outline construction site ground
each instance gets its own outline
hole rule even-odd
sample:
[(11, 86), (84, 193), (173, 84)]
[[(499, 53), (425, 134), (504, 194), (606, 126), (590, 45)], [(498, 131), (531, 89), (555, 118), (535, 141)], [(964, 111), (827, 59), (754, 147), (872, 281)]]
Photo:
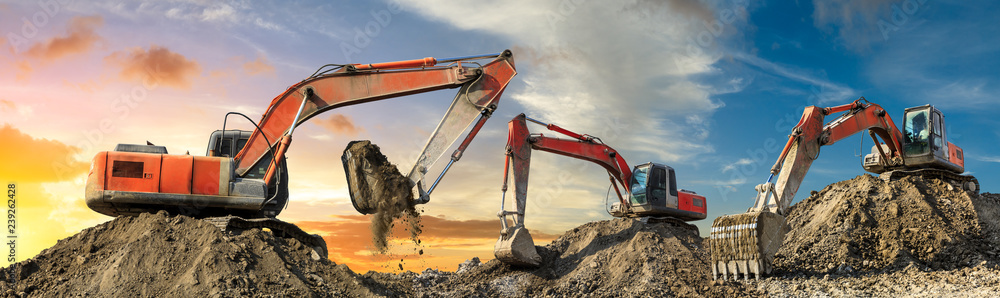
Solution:
[(513, 268), (494, 260), (483, 263), (472, 256), (453, 273), (429, 269), (419, 272), (358, 274), (333, 260), (324, 259), (296, 240), (278, 237), (269, 231), (251, 230), (228, 235), (206, 221), (163, 213), (118, 218), (65, 239), (31, 259), (6, 268), (0, 282), (0, 294), (8, 297), (133, 296), (235, 297), (239, 296), (350, 297), (392, 296), (439, 297), (742, 297), (750, 296), (803, 297), (995, 296), (1000, 290), (1000, 221), (1000, 194), (970, 195), (940, 180), (911, 177), (889, 183), (867, 174), (831, 185), (806, 197), (792, 207), (787, 221), (792, 228), (776, 258), (777, 272), (758, 281), (712, 281), (708, 241), (687, 227), (671, 223), (647, 223), (634, 219), (616, 219), (587, 223), (566, 232), (551, 243), (536, 247), (544, 262), (539, 268)]

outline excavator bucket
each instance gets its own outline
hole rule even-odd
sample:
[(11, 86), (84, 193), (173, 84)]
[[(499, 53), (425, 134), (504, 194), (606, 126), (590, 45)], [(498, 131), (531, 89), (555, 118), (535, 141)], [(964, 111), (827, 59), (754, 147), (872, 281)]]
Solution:
[(735, 280), (741, 275), (747, 280), (752, 273), (758, 280), (761, 274), (771, 274), (774, 255), (781, 246), (784, 236), (790, 230), (785, 220), (784, 216), (767, 211), (723, 216), (716, 218), (711, 228), (710, 242), (712, 253), (712, 263), (713, 279), (721, 278), (726, 279), (731, 275)]
[(384, 204), (384, 198), (395, 197), (404, 197), (412, 199), (412, 183), (407, 177), (402, 175), (386, 158), (380, 151), (379, 147), (367, 141), (353, 141), (348, 144), (341, 157), (344, 167), (352, 203), (356, 210), (363, 214), (375, 213), (380, 203)]
[(522, 226), (507, 229), (501, 232), (501, 236), (496, 243), (494, 249), (495, 257), (505, 263), (518, 266), (534, 267), (540, 265), (541, 261), (541, 257), (537, 252), (532, 238), (527, 229)]

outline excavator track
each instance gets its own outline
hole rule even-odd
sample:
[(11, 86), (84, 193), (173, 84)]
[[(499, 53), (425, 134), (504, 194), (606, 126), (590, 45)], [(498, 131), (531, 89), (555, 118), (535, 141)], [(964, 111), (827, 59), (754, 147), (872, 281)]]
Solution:
[(295, 239), (309, 247), (313, 248), (321, 258), (327, 258), (328, 254), (327, 247), (324, 239), (319, 235), (307, 233), (295, 225), (290, 223), (273, 218), (260, 218), (246, 219), (241, 217), (229, 215), (231, 216), (205, 218), (204, 220), (216, 226), (224, 232), (238, 233), (247, 230), (268, 228), (276, 235), (286, 238), (291, 238)]
[(682, 228), (686, 229), (691, 232), (695, 235), (700, 235), (699, 229), (694, 225), (690, 224), (683, 220), (678, 218), (672, 217), (664, 217), (648, 216), (639, 218), (641, 222), (649, 224), (658, 223), (666, 223)]
[(936, 178), (949, 183), (963, 190), (977, 194), (981, 188), (978, 179), (972, 176), (956, 174), (950, 171), (939, 169), (917, 169), (913, 170), (896, 170), (880, 173), (879, 178), (885, 181), (894, 181), (908, 176), (917, 175), (926, 178)]

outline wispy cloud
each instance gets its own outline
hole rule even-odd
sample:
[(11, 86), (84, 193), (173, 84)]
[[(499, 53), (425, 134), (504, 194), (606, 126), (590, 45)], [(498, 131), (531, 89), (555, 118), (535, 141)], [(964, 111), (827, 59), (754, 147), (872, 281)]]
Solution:
[(759, 57), (740, 52), (733, 54), (734, 59), (753, 66), (767, 73), (816, 87), (812, 91), (815, 96), (815, 102), (810, 103), (817, 104), (832, 102), (843, 102), (851, 100), (858, 96), (858, 92), (852, 88), (810, 74), (806, 71), (796, 69), (763, 59)]
[(1000, 156), (990, 156), (986, 155), (984, 156), (975, 156), (974, 159), (986, 162), (1000, 163)]
[(737, 169), (739, 166), (752, 164), (753, 162), (751, 159), (747, 158), (743, 158), (738, 160), (737, 161), (726, 165), (722, 168), (721, 172), (726, 172)]

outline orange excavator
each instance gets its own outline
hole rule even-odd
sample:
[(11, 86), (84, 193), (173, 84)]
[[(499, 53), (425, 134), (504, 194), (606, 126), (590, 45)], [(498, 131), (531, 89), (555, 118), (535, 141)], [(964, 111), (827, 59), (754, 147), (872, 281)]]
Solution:
[[(880, 178), (887, 181), (910, 175), (939, 178), (969, 192), (979, 192), (979, 181), (974, 177), (964, 174), (964, 153), (961, 148), (947, 141), (945, 119), (941, 111), (930, 105), (907, 108), (904, 115), (903, 130), (899, 130), (887, 112), (880, 106), (861, 98), (849, 104), (826, 108), (811, 106), (806, 108), (801, 119), (792, 131), (788, 141), (771, 171), (766, 183), (756, 186), (757, 195), (753, 206), (746, 213), (717, 217), (713, 223), (710, 238), (712, 253), (713, 278), (738, 278), (741, 273), (745, 280), (752, 274), (757, 278), (771, 272), (773, 259), (789, 229), (785, 220), (790, 204), (813, 161), (818, 158), (821, 146), (831, 145), (856, 133), (867, 130), (875, 144), (863, 160), (863, 168), (869, 172), (880, 174)], [(838, 113), (844, 114), (824, 125), (824, 117)], [(776, 183), (770, 182), (777, 175)]]
[[(610, 181), (616, 192), (619, 201), (613, 204), (609, 213), (616, 217), (638, 217), (654, 221), (669, 221), (697, 230), (684, 222), (706, 218), (707, 203), (704, 196), (677, 187), (674, 169), (666, 165), (650, 162), (630, 168), (626, 161), (616, 150), (605, 144), (597, 137), (573, 132), (553, 124), (548, 124), (519, 114), (508, 123), (508, 139), (502, 193), (501, 210), (498, 214), (502, 226), (501, 235), (495, 245), (495, 256), (505, 263), (520, 266), (538, 266), (542, 261), (524, 224), (531, 150), (538, 150), (593, 162), (601, 166), (608, 172)], [(504, 211), (509, 171), (513, 167), (516, 211)], [(529, 132), (526, 121), (541, 125), (552, 131), (573, 138), (569, 139), (555, 138)]]
[[(221, 226), (262, 227), (302, 234), (297, 228), (274, 219), (287, 205), (289, 180), (285, 165), (285, 153), (289, 148), (295, 128), (321, 113), (341, 107), (432, 91), (455, 88), (459, 89), (444, 117), (430, 137), (408, 177), (419, 190), (419, 196), (415, 203), (427, 203), (431, 191), (423, 191), (423, 179), (426, 172), (478, 117), (478, 121), (462, 143), (465, 148), (497, 107), (501, 94), (516, 73), (511, 51), (496, 54), (440, 59), (431, 58), (371, 64), (325, 65), (315, 73), (274, 98), (258, 123), (243, 114), (230, 112), (244, 117), (256, 127), (252, 132), (228, 129), (214, 132), (210, 138), (207, 156), (170, 155), (164, 146), (119, 144), (114, 151), (99, 152), (93, 159), (85, 190), (86, 204), (93, 210), (109, 216), (133, 215), (164, 210), (172, 213), (201, 217), (224, 217), (217, 224)], [(365, 177), (353, 177), (359, 172), (348, 172), (348, 184)], [(483, 59), (493, 59), (483, 65), (475, 61)]]

